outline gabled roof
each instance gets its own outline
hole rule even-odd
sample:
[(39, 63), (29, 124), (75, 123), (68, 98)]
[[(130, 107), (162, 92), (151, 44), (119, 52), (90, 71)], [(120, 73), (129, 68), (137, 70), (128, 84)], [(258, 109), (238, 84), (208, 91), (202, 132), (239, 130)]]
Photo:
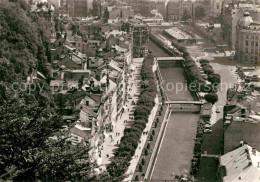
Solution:
[(254, 149), (248, 145), (244, 145), (220, 157), (219, 161), (221, 166), (224, 166), (226, 171), (226, 175), (223, 179), (223, 182), (236, 182), (240, 181), (247, 182), (254, 182), (259, 181), (260, 177), (260, 168), (259, 164), (260, 160), (260, 153), (257, 151), (253, 152)]
[(59, 66), (65, 66), (67, 68), (75, 68), (76, 67), (81, 68), (81, 65), (80, 65), (73, 61), (68, 57), (63, 58), (59, 63), (56, 64)]

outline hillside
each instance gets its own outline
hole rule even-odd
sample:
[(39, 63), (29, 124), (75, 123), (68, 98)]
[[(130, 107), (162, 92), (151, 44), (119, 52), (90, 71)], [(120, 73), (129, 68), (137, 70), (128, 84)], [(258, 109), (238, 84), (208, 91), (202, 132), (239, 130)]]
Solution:
[[(26, 3), (22, 1), (11, 3), (0, 3), (0, 132), (0, 181), (5, 180), (34, 181), (38, 180), (47, 181), (81, 180), (86, 181), (89, 175), (90, 165), (87, 161), (88, 157), (88, 147), (79, 145), (75, 146), (63, 138), (67, 135), (59, 130), (65, 125), (60, 117), (56, 112), (56, 108), (46, 82), (43, 80), (38, 79), (30, 84), (26, 84), (27, 77), (36, 69), (48, 77), (48, 73), (44, 66), (48, 59), (49, 30), (48, 23), (42, 18), (35, 14), (30, 13), (29, 9)], [(30, 90), (33, 85), (36, 89), (34, 91)], [(55, 139), (50, 139), (56, 136)]]

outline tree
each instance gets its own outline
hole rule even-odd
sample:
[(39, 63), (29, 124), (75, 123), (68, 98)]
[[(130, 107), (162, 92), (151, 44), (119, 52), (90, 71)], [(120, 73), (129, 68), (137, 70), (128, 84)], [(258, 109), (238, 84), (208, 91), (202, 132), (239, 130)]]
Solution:
[(150, 141), (154, 140), (153, 139), (153, 135), (150, 135)]
[(152, 135), (155, 135), (155, 130), (152, 130)]
[(147, 144), (147, 148), (149, 151), (150, 147), (150, 143)]
[(206, 101), (213, 104), (217, 102), (218, 100), (218, 95), (215, 93), (209, 93), (204, 96), (204, 97)]
[(183, 58), (185, 58), (189, 57), (189, 53), (188, 52), (184, 52), (183, 54)]
[(135, 181), (139, 181), (139, 176), (137, 174), (135, 177)]
[(183, 12), (183, 14), (181, 19), (182, 21), (186, 21), (191, 18), (191, 16), (187, 8), (185, 8)]
[(143, 170), (143, 168), (141, 164), (139, 164), (139, 172), (142, 172)]
[(206, 15), (205, 10), (202, 6), (197, 6), (195, 9), (195, 18), (199, 20), (203, 19)]
[[(14, 83), (24, 83), (29, 75), (34, 71), (39, 71), (48, 77), (48, 73), (45, 66), (48, 61), (47, 56), (49, 43), (50, 27), (49, 23), (42, 17), (36, 13), (32, 13), (19, 0), (18, 3), (7, 3), (6, 6), (0, 6), (1, 31), (0, 36), (0, 50), (1, 54), (0, 75), (0, 139), (0, 181), (61, 181), (65, 180), (78, 181), (90, 181), (90, 171), (93, 166), (89, 162), (89, 157), (88, 155), (89, 147), (84, 143), (77, 145), (72, 145), (69, 139), (69, 135), (66, 131), (60, 132), (66, 124), (57, 113), (57, 106), (47, 85), (49, 85), (43, 80), (35, 80), (33, 84), (28, 85), (27, 89), (11, 89)], [(37, 86), (33, 92), (29, 87), (39, 85), (42, 89), (42, 91)]]
[(221, 78), (219, 74), (211, 74), (208, 76), (208, 80), (213, 84), (219, 84), (221, 82)]
[(105, 23), (107, 23), (109, 18), (109, 12), (107, 7), (104, 12), (103, 18), (104, 18)]

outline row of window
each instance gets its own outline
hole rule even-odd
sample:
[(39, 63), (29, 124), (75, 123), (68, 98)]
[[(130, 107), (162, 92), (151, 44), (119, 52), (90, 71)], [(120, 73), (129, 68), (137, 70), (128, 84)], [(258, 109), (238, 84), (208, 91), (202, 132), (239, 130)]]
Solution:
[(251, 56), (245, 55), (244, 57), (244, 61), (247, 62), (251, 61), (249, 62), (253, 63), (257, 63), (258, 61), (258, 56)]
[(250, 35), (246, 35), (246, 39), (251, 39), (249, 38), (253, 39), (258, 40), (258, 36), (251, 35), (250, 37)]
[[(251, 41), (251, 47), (256, 46), (254, 47), (258, 47), (259, 43), (257, 41), (255, 42), (256, 41)], [(247, 47), (249, 45), (249, 41), (247, 39), (245, 43)]]
[(251, 49), (250, 53), (248, 49), (249, 48), (245, 48), (245, 53), (258, 54), (259, 53), (258, 49)]

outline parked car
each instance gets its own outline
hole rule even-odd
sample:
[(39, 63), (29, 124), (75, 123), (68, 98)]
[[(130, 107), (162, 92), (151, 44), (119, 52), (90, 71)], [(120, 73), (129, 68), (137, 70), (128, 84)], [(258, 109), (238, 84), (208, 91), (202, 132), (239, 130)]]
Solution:
[(212, 130), (210, 129), (206, 129), (205, 128), (204, 133), (212, 133)]
[(220, 109), (216, 109), (216, 113), (220, 113)]
[(207, 123), (209, 124), (205, 124), (205, 129), (210, 129), (211, 128), (211, 124)]

